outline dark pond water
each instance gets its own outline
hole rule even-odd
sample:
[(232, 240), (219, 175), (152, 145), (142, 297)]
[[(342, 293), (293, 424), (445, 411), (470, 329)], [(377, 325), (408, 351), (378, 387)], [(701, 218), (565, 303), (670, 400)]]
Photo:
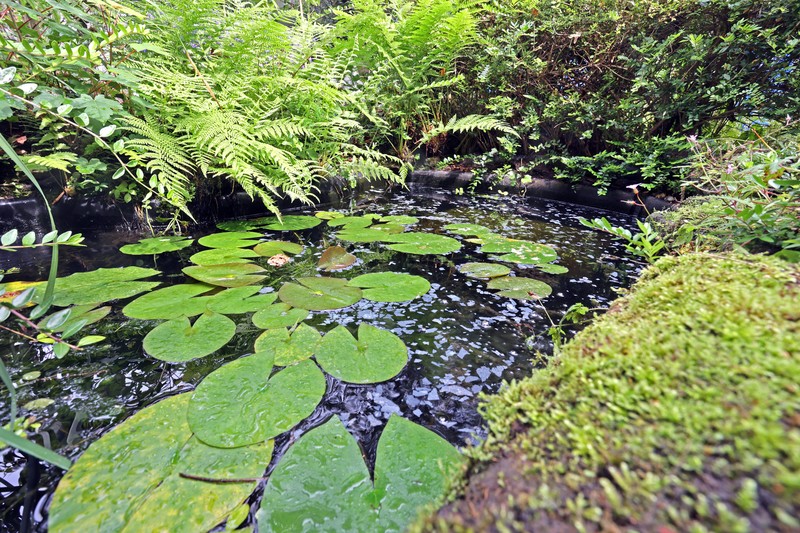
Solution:
[[(497, 392), (504, 382), (523, 377), (542, 360), (536, 353), (552, 350), (545, 332), (551, 323), (540, 303), (504, 298), (487, 289), (484, 281), (469, 279), (456, 270), (456, 265), (488, 258), (466, 241), (459, 253), (445, 256), (420, 256), (391, 251), (380, 244), (342, 244), (359, 258), (354, 268), (331, 275), (348, 279), (362, 273), (386, 271), (405, 272), (426, 277), (433, 288), (423, 297), (404, 303), (376, 303), (365, 300), (345, 309), (317, 313), (307, 322), (323, 333), (340, 324), (353, 325), (365, 322), (397, 333), (409, 348), (409, 364), (395, 379), (376, 385), (348, 385), (328, 376), (327, 395), (314, 414), (289, 433), (277, 438), (274, 462), (300, 435), (336, 414), (360, 442), (369, 461), (373, 461), (377, 438), (390, 415), (394, 412), (435, 431), (459, 447), (480, 440), (485, 432), (478, 410), (479, 394)], [(133, 413), (168, 396), (193, 389), (206, 375), (226, 362), (251, 352), (254, 340), (261, 333), (244, 314), (233, 316), (238, 322), (236, 337), (214, 355), (186, 363), (164, 363), (143, 354), (142, 339), (158, 322), (126, 319), (119, 311), (126, 302), (115, 302), (113, 313), (91, 331), (108, 337), (106, 342), (57, 360), (48, 347), (33, 347), (16, 338), (0, 337), (0, 350), (19, 391), (21, 405), (38, 398), (53, 399), (51, 406), (22, 414), (34, 416), (45, 444), (74, 459), (100, 436)], [(421, 219), (412, 230), (445, 234), (441, 226), (458, 222), (482, 224), (505, 236), (544, 243), (555, 248), (568, 274), (552, 275), (516, 265), (515, 274), (543, 280), (553, 287), (553, 294), (542, 303), (555, 322), (572, 303), (581, 302), (591, 307), (602, 307), (615, 297), (615, 289), (628, 287), (641, 266), (627, 257), (621, 244), (579, 225), (578, 218), (605, 216), (618, 225), (633, 226), (633, 217), (561, 203), (511, 197), (462, 197), (434, 191), (418, 190), (414, 194), (370, 192), (338, 210), (352, 214), (372, 213), (413, 215)], [(0, 531), (19, 531), (24, 514), (29, 514), (34, 531), (46, 530), (47, 508), (61, 470), (43, 465), (35, 472), (16, 451), (0, 450)], [(187, 280), (180, 270), (200, 245), (154, 257), (127, 256), (117, 251), (120, 245), (138, 240), (142, 235), (103, 231), (85, 233), (87, 248), (63, 250), (61, 275), (103, 267), (136, 265), (160, 269), (164, 286)], [(273, 270), (263, 284), (276, 290), (284, 282), (300, 276), (317, 275), (316, 264), (324, 247), (337, 243), (324, 223), (315, 229), (292, 233), (267, 232), (267, 237), (303, 242), (307, 250), (287, 266)], [(44, 274), (44, 269), (35, 257), (21, 261), (28, 274)], [(8, 401), (3, 391), (0, 421), (8, 422)], [(41, 371), (38, 378), (24, 382), (23, 373)], [(210, 227), (190, 235), (195, 238), (218, 230)], [(25, 500), (25, 482), (36, 489)]]

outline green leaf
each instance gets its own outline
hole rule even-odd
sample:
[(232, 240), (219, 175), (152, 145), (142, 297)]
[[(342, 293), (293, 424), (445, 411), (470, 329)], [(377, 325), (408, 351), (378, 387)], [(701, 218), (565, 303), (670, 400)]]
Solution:
[(362, 322), (358, 329), (358, 340), (354, 337), (345, 326), (338, 326), (323, 337), (316, 350), (316, 359), (326, 372), (343, 381), (362, 384), (382, 382), (391, 379), (401, 372), (408, 362), (408, 350), (402, 340), (392, 333)]
[(80, 339), (77, 345), (78, 347), (82, 347), (97, 343), (103, 341), (107, 337), (95, 335), (90, 335)]
[(65, 356), (69, 353), (70, 347), (66, 343), (60, 342), (53, 345), (53, 352), (55, 356), (59, 359), (63, 358)]
[(44, 409), (55, 403), (55, 401), (49, 398), (38, 398), (28, 402), (24, 405), (22, 407), (27, 410), (31, 411)]
[(15, 229), (11, 229), (3, 234), (0, 238), (0, 243), (3, 246), (10, 246), (14, 244), (18, 237), (18, 231)]
[(443, 228), (451, 233), (467, 236), (476, 236), (480, 237), (482, 236), (495, 235), (490, 228), (481, 225), (465, 223), (455, 223), (446, 225)]
[(378, 444), (373, 486), (359, 446), (337, 417), (310, 431), (289, 449), (271, 475), (257, 515), (259, 530), (265, 532), (310, 531), (404, 531), (424, 507), (436, 504), (443, 498), (450, 475), (463, 464), (463, 459), (456, 449), (435, 433), (393, 414), (382, 434)]
[[(107, 316), (112, 311), (110, 306), (97, 307), (93, 304), (74, 306), (70, 308), (71, 313), (68, 319), (64, 323), (57, 327), (51, 329), (55, 332), (65, 332), (64, 337), (67, 337), (66, 332), (73, 328), (76, 324), (80, 323), (81, 327), (98, 322)], [(44, 323), (39, 323), (41, 328)], [(47, 318), (41, 322), (46, 322)]]
[(234, 263), (250, 263), (249, 259), (259, 257), (255, 251), (247, 248), (216, 248), (214, 249), (204, 250), (195, 254), (190, 257), (190, 262), (203, 266)]
[(9, 308), (5, 306), (0, 306), (0, 323), (4, 322), (10, 316), (11, 312)]
[(266, 308), (256, 312), (252, 317), (252, 321), (255, 326), (262, 329), (268, 329), (292, 327), (309, 317), (309, 311), (305, 309), (295, 308), (285, 303), (276, 303)]
[(343, 308), (354, 304), (361, 299), (362, 292), (359, 288), (348, 286), (346, 280), (334, 278), (320, 277), (306, 277), (296, 279), (297, 283), (285, 283), (279, 290), (279, 298), (284, 302), (295, 307), (312, 310), (327, 310)]
[[(246, 220), (240, 220), (226, 221), (218, 223), (216, 227), (224, 231), (231, 232), (242, 232), (262, 228), (266, 225), (274, 221), (274, 217), (261, 217), (261, 218)], [(259, 236), (263, 236), (261, 233)]]
[(546, 273), (555, 275), (568, 273), (569, 269), (565, 267), (560, 265), (550, 264), (539, 264), (535, 266), (541, 271)]
[(122, 312), (127, 317), (147, 320), (156, 319), (168, 319), (180, 316), (190, 317), (201, 314), (206, 310), (208, 298), (196, 298), (196, 296), (211, 291), (215, 287), (205, 284), (181, 284), (162, 288), (139, 297), (123, 307)]
[(35, 232), (32, 231), (27, 233), (22, 237), (21, 244), (24, 246), (32, 246), (35, 242), (36, 236)]
[(461, 244), (453, 238), (429, 233), (410, 232), (397, 235), (389, 235), (387, 241), (397, 243), (388, 245), (388, 248), (405, 253), (420, 255), (428, 255), (430, 254), (439, 255), (451, 253), (457, 251), (461, 248)]
[(226, 263), (228, 264), (190, 266), (181, 269), (186, 275), (204, 283), (226, 287), (240, 287), (257, 283), (263, 280), (267, 276), (259, 274), (265, 270), (260, 266), (250, 263)]
[(79, 98), (73, 99), (72, 104), (75, 109), (83, 109), (86, 111), (81, 115), (86, 115), (85, 126), (89, 123), (89, 118), (94, 119), (101, 123), (105, 123), (109, 121), (115, 113), (119, 113), (123, 111), (122, 105), (115, 100), (107, 98), (103, 95), (98, 95), (93, 98), (89, 95), (85, 94), (81, 94)]
[(348, 252), (340, 246), (331, 246), (324, 251), (318, 263), (318, 268), (327, 271), (333, 271), (346, 269), (353, 265), (356, 261), (356, 257)]
[(127, 530), (185, 532), (208, 531), (221, 522), (249, 496), (257, 485), (256, 481), (232, 483), (209, 483), (180, 477), (181, 473), (197, 476), (224, 479), (258, 478), (272, 459), (272, 441), (248, 447), (225, 449), (208, 446), (193, 436), (186, 420), (186, 414), (190, 398), (188, 393), (166, 399), (137, 413), (90, 446), (60, 482), (50, 507), (49, 531), (120, 531)]
[(386, 272), (363, 274), (352, 279), (348, 284), (363, 289), (363, 298), (378, 302), (399, 302), (412, 300), (427, 293), (431, 287), (429, 282), (422, 277), (405, 273)]
[(8, 84), (12, 82), (15, 76), (16, 72), (16, 67), (12, 66), (0, 69), (0, 84)]
[(26, 289), (20, 293), (11, 300), (11, 305), (15, 308), (20, 308), (25, 306), (31, 302), (33, 298), (38, 287), (39, 286)]
[(281, 218), (283, 219), (279, 221), (277, 217), (272, 217), (266, 220), (264, 227), (266, 229), (276, 231), (296, 231), (314, 228), (323, 222), (318, 217), (303, 215), (288, 215)]
[(552, 293), (552, 288), (544, 282), (528, 278), (506, 276), (493, 279), (487, 284), (487, 288), (494, 290), (500, 290), (499, 295), (504, 297), (528, 300), (534, 300), (544, 298), (548, 296)]
[(320, 333), (311, 326), (302, 323), (292, 332), (284, 328), (267, 330), (258, 337), (255, 342), (255, 351), (260, 352), (274, 354), (274, 364), (281, 366), (287, 366), (308, 359), (314, 354), (321, 339)]
[(146, 335), (143, 341), (144, 350), (151, 356), (164, 361), (173, 362), (182, 362), (209, 355), (222, 347), (234, 336), (236, 329), (235, 323), (226, 316), (208, 311), (200, 316), (192, 325), (187, 317), (176, 318), (160, 324)]
[(387, 232), (366, 228), (359, 228), (349, 229), (345, 228), (344, 230), (336, 233), (335, 237), (338, 239), (350, 242), (368, 243), (371, 242), (386, 242), (392, 240), (392, 235)]
[(331, 219), (341, 218), (345, 216), (342, 212), (328, 211), (317, 211), (314, 216), (323, 220), (333, 220)]
[(490, 238), (484, 239), (480, 251), (484, 253), (503, 253), (498, 259), (504, 261), (516, 263), (536, 265), (553, 262), (558, 259), (558, 255), (554, 249), (548, 246), (542, 244), (496, 236)]
[(28, 440), (4, 428), (0, 427), (0, 442), (4, 442), (9, 445), (23, 452), (59, 467), (64, 470), (70, 469), (72, 462), (68, 458), (64, 457), (49, 449)]
[(99, 130), (98, 135), (99, 137), (103, 138), (108, 137), (113, 134), (116, 130), (118, 126), (111, 124), (113, 125), (109, 125), (105, 126)]
[[(123, 268), (103, 268), (88, 272), (78, 273), (62, 278), (57, 278), (55, 288), (54, 304), (58, 306), (65, 306), (77, 304), (95, 304), (118, 299), (128, 298), (153, 289), (158, 286), (160, 282), (143, 282), (135, 280), (160, 274), (158, 270), (138, 267), (127, 267)], [(43, 286), (37, 289), (37, 301), (43, 297)]]
[(130, 255), (153, 255), (172, 251), (176, 251), (190, 246), (194, 240), (181, 236), (163, 236), (143, 239), (135, 244), (128, 244), (121, 247), (120, 252)]
[(396, 224), (405, 226), (410, 225), (416, 224), (420, 220), (417, 218), (412, 216), (404, 215), (389, 215), (387, 216), (382, 216), (379, 220), (379, 222), (387, 224)]
[(69, 319), (72, 312), (71, 308), (67, 308), (54, 313), (44, 320), (42, 322), (40, 326), (41, 328), (49, 331), (53, 331), (57, 328), (61, 326)]
[(258, 311), (269, 307), (278, 298), (276, 293), (258, 294), (262, 287), (258, 286), (246, 286), (226, 289), (212, 296), (207, 298), (207, 308), (212, 311), (223, 314), (240, 314)]
[(493, 263), (471, 262), (458, 266), (459, 271), (469, 277), (479, 279), (487, 279), (509, 275), (511, 269), (505, 266)]
[(278, 254), (296, 255), (302, 252), (303, 246), (299, 244), (285, 241), (266, 241), (255, 246), (253, 250), (257, 255), (265, 257), (271, 257)]
[(263, 234), (249, 231), (236, 231), (232, 232), (223, 232), (208, 235), (199, 239), (197, 243), (209, 248), (249, 248), (259, 243), (256, 239), (263, 237)]
[(326, 388), (326, 378), (313, 361), (307, 360), (271, 375), (273, 367), (273, 354), (257, 353), (248, 357), (244, 357), (224, 365), (210, 374), (199, 384), (192, 397), (187, 413), (189, 425), (199, 439), (212, 446), (223, 448), (234, 448), (265, 441), (291, 429), (311, 414), (323, 398)]
[(347, 230), (361, 229), (366, 228), (372, 224), (379, 216), (372, 214), (371, 215), (357, 216), (347, 216), (339, 217), (334, 219), (328, 220), (328, 226), (333, 227), (343, 227)]

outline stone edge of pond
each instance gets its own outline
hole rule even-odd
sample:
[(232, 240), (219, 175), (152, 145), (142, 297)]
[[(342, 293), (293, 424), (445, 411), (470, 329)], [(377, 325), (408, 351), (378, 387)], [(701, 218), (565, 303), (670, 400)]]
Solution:
[(418, 521), (410, 531), (651, 531), (798, 531), (800, 511), (800, 318), (800, 268), (773, 258), (733, 254), (691, 254), (664, 258), (648, 269), (627, 295), (614, 302), (608, 312), (576, 336), (549, 366), (485, 399), (482, 411), (489, 424), (489, 439), (479, 447), (467, 451), (473, 464), (455, 486), (455, 500)]

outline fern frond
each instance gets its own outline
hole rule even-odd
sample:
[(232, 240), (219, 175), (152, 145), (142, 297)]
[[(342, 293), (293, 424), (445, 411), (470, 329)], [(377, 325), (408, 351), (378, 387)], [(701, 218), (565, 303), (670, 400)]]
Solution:
[(30, 166), (32, 170), (36, 171), (46, 169), (55, 169), (67, 172), (77, 159), (77, 155), (70, 152), (54, 152), (43, 156), (37, 155), (31, 155), (21, 159)]
[(475, 115), (469, 115), (459, 119), (454, 116), (446, 124), (440, 123), (425, 134), (420, 141), (421, 145), (440, 135), (446, 133), (467, 133), (475, 131), (480, 131), (497, 130), (514, 136), (519, 137), (518, 133), (505, 122), (489, 116)]

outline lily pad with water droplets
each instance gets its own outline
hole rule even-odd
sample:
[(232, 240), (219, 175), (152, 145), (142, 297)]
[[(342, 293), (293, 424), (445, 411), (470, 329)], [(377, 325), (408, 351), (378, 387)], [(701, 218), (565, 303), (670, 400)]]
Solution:
[(191, 256), (190, 260), (193, 264), (204, 266), (231, 263), (249, 263), (251, 259), (260, 256), (254, 251), (247, 248), (214, 248), (201, 251)]
[(500, 290), (499, 295), (506, 297), (527, 300), (535, 300), (547, 297), (552, 293), (552, 288), (547, 284), (541, 281), (528, 278), (505, 276), (507, 277), (496, 278), (489, 281), (486, 287), (492, 290)]
[(256, 327), (264, 329), (269, 329), (291, 327), (304, 320), (309, 317), (309, 311), (305, 309), (295, 308), (285, 303), (276, 303), (255, 313), (252, 318), (252, 322)]
[(199, 439), (209, 445), (222, 448), (235, 448), (265, 441), (289, 430), (310, 415), (322, 399), (326, 390), (326, 381), (324, 375), (313, 361), (307, 360), (273, 374), (273, 354), (262, 352), (227, 363), (207, 376), (197, 387), (190, 402), (187, 414), (189, 425)]
[(352, 254), (348, 253), (342, 246), (331, 246), (324, 251), (318, 263), (318, 268), (327, 271), (333, 271), (346, 269), (353, 265), (356, 261), (356, 257)]
[(296, 279), (296, 283), (285, 283), (279, 290), (279, 298), (284, 302), (294, 307), (318, 311), (337, 309), (347, 307), (359, 301), (363, 295), (361, 289), (347, 285), (347, 281), (342, 279), (325, 277), (305, 277)]
[[(54, 299), (54, 305), (61, 306), (91, 304), (95, 304), (118, 299), (128, 298), (153, 289), (161, 283), (157, 282), (134, 281), (144, 278), (150, 277), (161, 273), (153, 269), (137, 267), (126, 267), (124, 268), (102, 268), (88, 272), (76, 273), (56, 280)], [(44, 285), (39, 285), (36, 289), (35, 301), (39, 301), (44, 294)]]
[(378, 442), (373, 483), (358, 444), (337, 417), (303, 435), (286, 453), (271, 474), (257, 516), (259, 530), (263, 532), (312, 531), (404, 531), (424, 507), (437, 504), (444, 495), (450, 475), (463, 464), (463, 458), (453, 446), (433, 432), (396, 415), (392, 414)]
[(349, 285), (361, 288), (365, 299), (378, 302), (399, 302), (412, 300), (427, 293), (431, 287), (429, 282), (425, 278), (405, 273), (382, 272), (360, 275), (350, 280)]
[(318, 331), (310, 326), (302, 323), (290, 333), (286, 328), (267, 330), (258, 337), (255, 342), (255, 351), (274, 354), (274, 364), (280, 366), (287, 366), (310, 358), (315, 352), (322, 337)]
[(508, 275), (510, 273), (510, 269), (506, 266), (494, 263), (474, 262), (459, 265), (458, 270), (462, 273), (469, 277), (479, 279), (489, 279)]
[(208, 235), (199, 239), (197, 243), (209, 248), (248, 248), (253, 246), (258, 243), (258, 239), (264, 236), (260, 233), (247, 231), (235, 231), (233, 232), (223, 232)]
[(349, 242), (367, 243), (374, 242), (384, 242), (392, 240), (393, 235), (387, 232), (368, 228), (355, 228), (353, 229), (345, 229), (336, 233), (335, 236), (338, 239)]
[(214, 289), (212, 285), (192, 283), (194, 284), (182, 284), (165, 287), (141, 296), (128, 304), (121, 310), (126, 317), (149, 320), (154, 319), (168, 319), (183, 316), (191, 317), (203, 313), (206, 309), (207, 298), (195, 298)]
[(545, 245), (528, 241), (506, 238), (495, 235), (489, 238), (484, 238), (480, 251), (484, 253), (496, 253), (505, 254), (498, 257), (499, 260), (516, 263), (535, 265), (553, 262), (558, 259), (558, 255), (554, 249)]
[(286, 215), (280, 220), (276, 217), (271, 217), (263, 227), (266, 229), (276, 231), (298, 231), (313, 228), (321, 224), (322, 220), (314, 216), (300, 215)]
[(302, 252), (303, 248), (301, 244), (284, 241), (268, 241), (257, 244), (254, 248), (253, 251), (260, 256), (267, 257), (271, 257), (278, 254), (296, 255)]
[(258, 478), (271, 460), (273, 445), (271, 441), (234, 449), (211, 448), (193, 436), (185, 418), (190, 397), (188, 393), (168, 398), (137, 413), (92, 444), (60, 481), (49, 510), (49, 530), (54, 532), (73, 531), (158, 531), (185, 532), (208, 531), (220, 523), (250, 495), (257, 485), (257, 481), (230, 483), (209, 483), (180, 477), (181, 473), (197, 476), (224, 479)]
[(492, 230), (487, 227), (478, 224), (460, 223), (456, 223), (452, 224), (444, 225), (444, 229), (451, 233), (466, 236), (472, 236), (493, 235)]
[(207, 303), (206, 308), (212, 311), (222, 314), (240, 314), (254, 312), (267, 308), (276, 300), (278, 294), (272, 293), (260, 294), (261, 286), (246, 286), (244, 287), (229, 288), (207, 298)]
[(138, 243), (125, 245), (120, 248), (120, 252), (130, 255), (153, 255), (167, 252), (180, 250), (189, 246), (193, 243), (193, 239), (187, 238), (183, 236), (164, 236), (142, 239)]
[(236, 325), (232, 320), (224, 315), (209, 311), (198, 317), (194, 324), (190, 323), (189, 318), (182, 317), (163, 322), (148, 333), (143, 340), (143, 346), (146, 353), (155, 358), (170, 362), (184, 362), (211, 354), (226, 344), (235, 335)]
[(186, 275), (204, 283), (225, 287), (240, 287), (257, 283), (263, 280), (267, 276), (259, 274), (265, 270), (261, 266), (250, 263), (226, 263), (228, 264), (208, 265), (199, 265), (186, 267), (182, 270)]
[(451, 253), (459, 250), (461, 246), (460, 242), (450, 237), (443, 236), (430, 233), (411, 232), (401, 234), (388, 236), (387, 241), (395, 244), (388, 245), (388, 248), (405, 253), (419, 255), (441, 255)]
[(388, 380), (400, 373), (407, 363), (408, 357), (408, 349), (401, 339), (389, 331), (383, 330), (362, 322), (358, 329), (358, 339), (354, 337), (345, 326), (338, 326), (324, 336), (316, 349), (316, 360), (325, 371), (342, 381), (361, 384), (376, 383)]

